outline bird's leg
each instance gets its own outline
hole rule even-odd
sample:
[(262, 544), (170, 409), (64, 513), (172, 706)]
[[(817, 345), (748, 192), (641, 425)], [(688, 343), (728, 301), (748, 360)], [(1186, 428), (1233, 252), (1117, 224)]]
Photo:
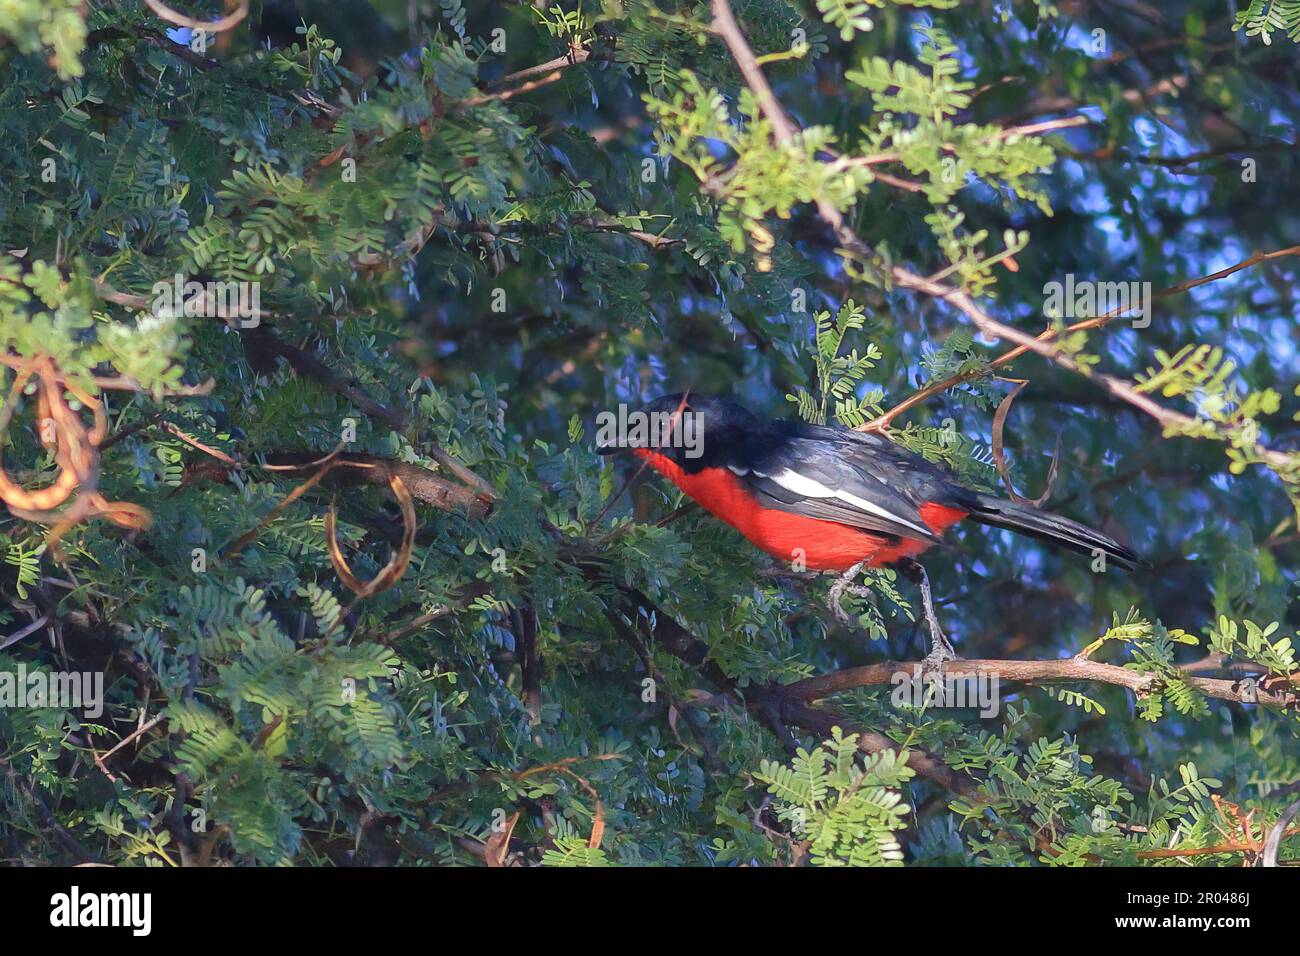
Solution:
[(867, 559), (857, 563), (844, 572), (834, 583), (831, 587), (827, 598), (828, 607), (837, 620), (848, 627), (853, 625), (847, 613), (841, 606), (841, 600), (845, 592), (858, 596), (869, 597), (872, 592), (867, 588), (852, 583), (867, 564)]
[(924, 567), (912, 558), (906, 558), (898, 563), (899, 570), (920, 588), (924, 612), (931, 636), (931, 646), (929, 652), (922, 662), (922, 670), (927, 673), (936, 669), (941, 674), (945, 662), (957, 659), (956, 653), (940, 627), (933, 604), (930, 585)]

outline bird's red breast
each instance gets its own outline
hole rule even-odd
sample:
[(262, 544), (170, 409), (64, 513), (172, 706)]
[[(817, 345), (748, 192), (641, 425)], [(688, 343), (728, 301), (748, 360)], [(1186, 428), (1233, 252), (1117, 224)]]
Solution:
[[(871, 566), (879, 566), (921, 553), (931, 544), (920, 539), (898, 538), (874, 533), (836, 522), (813, 518), (762, 506), (728, 468), (711, 467), (688, 474), (673, 460), (651, 449), (636, 448), (635, 453), (713, 515), (732, 526), (763, 551), (784, 562), (801, 562), (809, 570), (843, 571), (864, 560)], [(967, 515), (966, 511), (934, 503), (920, 505), (919, 514), (936, 536)]]

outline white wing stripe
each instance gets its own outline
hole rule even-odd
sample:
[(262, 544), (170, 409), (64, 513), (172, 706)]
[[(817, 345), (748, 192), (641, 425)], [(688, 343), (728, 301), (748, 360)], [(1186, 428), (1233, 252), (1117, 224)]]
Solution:
[(916, 530), (928, 538), (933, 537), (933, 531), (886, 510), (870, 501), (842, 490), (832, 489), (813, 479), (787, 468), (775, 475), (768, 475), (755, 471), (756, 475), (769, 479), (784, 488), (802, 496), (812, 498), (836, 498), (861, 510)]

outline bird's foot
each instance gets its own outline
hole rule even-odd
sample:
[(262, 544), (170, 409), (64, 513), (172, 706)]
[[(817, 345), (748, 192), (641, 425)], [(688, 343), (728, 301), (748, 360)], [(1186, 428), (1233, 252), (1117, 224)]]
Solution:
[(870, 589), (853, 583), (858, 575), (866, 565), (866, 560), (854, 565), (842, 574), (832, 585), (828, 594), (827, 602), (828, 608), (839, 622), (847, 626), (852, 626), (853, 622), (848, 614), (841, 605), (842, 598), (846, 593), (861, 597), (869, 597), (872, 593)]
[(941, 630), (934, 629), (931, 633), (932, 642), (930, 651), (921, 661), (921, 676), (924, 680), (933, 675), (942, 682), (944, 674), (944, 666), (947, 662), (954, 661), (958, 659), (954, 649)]
[(948, 662), (957, 660), (957, 656), (951, 644), (941, 631), (936, 630), (931, 633), (931, 649), (921, 662), (919, 672), (920, 687), (924, 688), (926, 706), (945, 706), (949, 701), (949, 689), (946, 681), (945, 666)]
[(933, 604), (931, 590), (927, 575), (922, 565), (910, 558), (899, 564), (904, 574), (917, 583), (921, 591), (923, 611), (930, 633), (931, 647), (929, 652), (922, 662), (922, 671), (923, 677), (935, 672), (941, 679), (944, 663), (958, 659), (955, 651), (939, 624)]

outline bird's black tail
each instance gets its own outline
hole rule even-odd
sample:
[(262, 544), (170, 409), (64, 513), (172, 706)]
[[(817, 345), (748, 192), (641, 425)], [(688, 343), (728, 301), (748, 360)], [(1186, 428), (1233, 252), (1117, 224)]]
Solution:
[(1092, 555), (1099, 551), (1104, 553), (1110, 561), (1128, 570), (1134, 569), (1142, 562), (1135, 552), (1106, 535), (1077, 522), (1030, 506), (978, 493), (974, 498), (974, 507), (969, 515), (972, 520), (996, 527), (1007, 529), (1036, 538), (1079, 553)]

